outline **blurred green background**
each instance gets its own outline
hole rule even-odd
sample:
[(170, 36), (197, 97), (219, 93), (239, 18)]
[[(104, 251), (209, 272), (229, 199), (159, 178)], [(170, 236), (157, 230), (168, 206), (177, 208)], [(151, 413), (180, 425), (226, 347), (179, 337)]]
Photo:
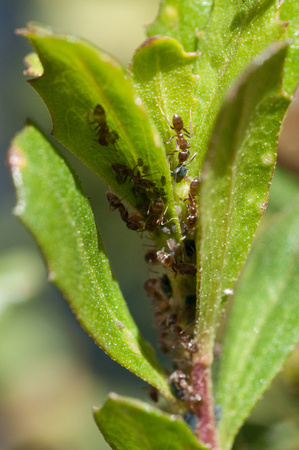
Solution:
[[(146, 385), (105, 355), (80, 328), (62, 296), (47, 280), (44, 264), (34, 240), (12, 214), (15, 199), (9, 172), (4, 162), (11, 138), (23, 127), (25, 117), (34, 118), (50, 135), (51, 123), (47, 110), (33, 89), (25, 82), (23, 57), (32, 50), (25, 39), (14, 35), (14, 31), (32, 20), (51, 26), (56, 30), (78, 35), (93, 42), (113, 55), (126, 66), (129, 62), (135, 50), (145, 38), (145, 25), (153, 21), (158, 11), (158, 0), (66, 0), (62, 1), (30, 0), (1, 0), (0, 5), (0, 82), (0, 143), (1, 155), (0, 178), (0, 450), (88, 450), (110, 448), (104, 441), (92, 419), (91, 406), (101, 406), (110, 391), (147, 399)], [(106, 188), (98, 178), (72, 155), (62, 149), (79, 175), (92, 205), (112, 266), (131, 311), (144, 336), (155, 345), (157, 334), (151, 327), (151, 314), (149, 301), (143, 290), (143, 283), (148, 276), (148, 269), (143, 260), (143, 248), (148, 242), (125, 228), (118, 215), (109, 213), (105, 198)], [(286, 369), (276, 380), (274, 385), (257, 407), (238, 439), (236, 449), (274, 449), (299, 450), (299, 434), (297, 428), (299, 421), (299, 352), (294, 352)], [(299, 171), (299, 102), (293, 102), (280, 142), (280, 162), (294, 173), (280, 172), (273, 187), (272, 212), (276, 211), (298, 187), (294, 177)], [(277, 196), (284, 194), (282, 200), (277, 203)]]

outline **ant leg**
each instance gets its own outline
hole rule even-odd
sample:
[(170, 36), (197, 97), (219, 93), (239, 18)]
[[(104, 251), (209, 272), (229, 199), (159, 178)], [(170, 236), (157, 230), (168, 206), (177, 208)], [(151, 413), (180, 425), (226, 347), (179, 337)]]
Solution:
[(164, 142), (164, 144), (169, 144), (176, 136), (177, 138), (177, 135), (173, 135), (167, 142)]
[(170, 127), (172, 128), (172, 126), (169, 121), (167, 117), (163, 111), (159, 103), (158, 102), (156, 97), (155, 96), (156, 103), (165, 119)]
[(197, 155), (199, 153), (196, 152), (189, 160), (185, 165), (185, 166), (189, 165), (192, 161)]
[(191, 130), (192, 132), (192, 107), (190, 107), (190, 116), (189, 127), (189, 131), (187, 131), (184, 127), (183, 129), (184, 133), (188, 135), (186, 136), (190, 138), (192, 137)]

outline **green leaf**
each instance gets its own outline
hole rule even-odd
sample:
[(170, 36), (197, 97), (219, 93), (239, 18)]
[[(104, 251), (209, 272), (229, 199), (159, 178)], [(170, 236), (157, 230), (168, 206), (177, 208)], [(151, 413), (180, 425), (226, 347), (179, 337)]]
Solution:
[(208, 23), (209, 15), (212, 5), (212, 1), (192, 0), (162, 0), (160, 6), (159, 14), (154, 23), (147, 27), (147, 35), (150, 37), (157, 35), (170, 37), (179, 41), (186, 51), (192, 52), (197, 50), (197, 39), (198, 31), (204, 29)]
[[(279, 13), (282, 2), (275, 0), (245, 0), (225, 1), (215, 0), (207, 29), (199, 34), (198, 50), (202, 53), (196, 62), (195, 73), (199, 75), (196, 94), (200, 99), (194, 119), (198, 126), (194, 128), (193, 144), (196, 148), (198, 155), (190, 170), (191, 175), (201, 169), (217, 114), (227, 90), (235, 79), (242, 73), (247, 64), (260, 54), (271, 44), (278, 40), (282, 40), (287, 37), (286, 24), (279, 20)], [(293, 57), (293, 62), (299, 71), (298, 54), (297, 52), (297, 61)]]
[[(198, 53), (185, 53), (180, 45), (176, 40), (168, 38), (151, 38), (144, 43), (137, 51), (134, 56), (130, 69), (131, 79), (136, 91), (146, 107), (149, 114), (164, 142), (169, 140), (174, 134), (160, 109), (161, 108), (168, 120), (172, 124), (172, 118), (175, 113), (179, 114), (183, 120), (186, 128), (189, 128), (190, 120), (197, 101), (194, 97), (194, 89), (196, 81), (196, 77), (192, 73), (194, 65), (198, 57)], [(167, 144), (166, 150), (173, 167), (177, 165), (178, 158), (177, 153), (172, 154), (175, 149), (175, 139), (171, 144)], [(181, 199), (187, 197), (188, 187), (186, 183), (181, 184), (176, 184), (176, 188), (181, 188), (186, 190), (178, 195)], [(178, 200), (177, 195), (175, 200)]]
[(221, 363), (216, 400), (222, 408), (222, 420), (219, 426), (220, 437), (224, 450), (229, 448), (235, 435), (252, 408), (269, 384), (280, 368), (284, 360), (299, 340), (299, 307), (298, 303), (299, 279), (299, 195), (280, 216), (274, 218), (270, 227), (254, 244), (236, 293), (226, 335)]
[(201, 347), (201, 363), (210, 365), (211, 361), (215, 334), (215, 327), (221, 314), (222, 304), (231, 292), (249, 250), (255, 231), (267, 204), (268, 192), (276, 159), (277, 138), (283, 118), (290, 101), (281, 91), (281, 81), (287, 49), (286, 44), (275, 44), (264, 56), (257, 59), (229, 93), (218, 117), (204, 171), (201, 194), (201, 258), (200, 309), (198, 313), (198, 337)]
[(25, 248), (18, 247), (2, 253), (0, 259), (0, 317), (10, 307), (16, 304), (19, 304), (31, 299), (38, 295), (42, 290), (46, 281), (45, 271), (41, 259), (37, 253)]
[(287, 37), (291, 39), (291, 43), (288, 55), (286, 62), (284, 80), (284, 90), (289, 93), (292, 94), (295, 90), (299, 80), (299, 65), (298, 63), (299, 53), (299, 3), (297, 0), (288, 0), (283, 2), (280, 15), (280, 19), (288, 23), (287, 32)]
[[(119, 184), (116, 175), (112, 170), (111, 163), (123, 164), (130, 168), (134, 168), (141, 157), (149, 169), (147, 178), (156, 183), (156, 187), (162, 188), (161, 176), (165, 176), (165, 201), (169, 206), (167, 212), (169, 218), (176, 217), (173, 204), (172, 181), (163, 145), (158, 134), (150, 123), (141, 100), (137, 98), (130, 82), (126, 77), (125, 71), (113, 58), (94, 46), (74, 36), (56, 35), (43, 27), (31, 24), (28, 28), (19, 32), (27, 37), (39, 56), (44, 71), (42, 76), (29, 81), (46, 103), (53, 120), (53, 135), (64, 145), (81, 159), (113, 189), (137, 209), (147, 209), (150, 201), (145, 199), (140, 206), (140, 197), (132, 192), (133, 183)], [(117, 138), (113, 145), (104, 146), (97, 143), (96, 124), (92, 123), (94, 110), (97, 105), (104, 109), (104, 121), (110, 133), (116, 133)]]
[(117, 283), (112, 275), (106, 253), (96, 227), (91, 209), (79, 181), (61, 155), (39, 131), (35, 125), (31, 124), (26, 127), (13, 141), (9, 154), (9, 160), (18, 200), (15, 212), (36, 238), (46, 259), (49, 270), (49, 277), (62, 291), (82, 326), (102, 349), (114, 359), (134, 373), (155, 386), (169, 398), (172, 398), (163, 370), (158, 364), (150, 346), (144, 341), (128, 310)]
[(191, 450), (208, 449), (198, 442), (192, 432), (179, 416), (171, 415), (165, 413), (158, 409), (140, 401), (129, 398), (119, 396), (113, 393), (109, 397), (104, 406), (100, 409), (94, 409), (94, 417), (97, 424), (104, 437), (113, 449), (122, 450), (154, 450), (158, 449), (169, 450)]
[(299, 190), (299, 185), (298, 181), (293, 174), (278, 165), (275, 169), (273, 178), (270, 189), (269, 196), (269, 203), (266, 212), (268, 216), (275, 213), (279, 212), (284, 209), (286, 205), (293, 201)]

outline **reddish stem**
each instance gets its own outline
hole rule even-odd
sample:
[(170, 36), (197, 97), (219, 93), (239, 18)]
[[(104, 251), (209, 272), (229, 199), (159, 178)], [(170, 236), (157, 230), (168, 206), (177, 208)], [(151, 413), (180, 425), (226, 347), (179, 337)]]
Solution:
[(199, 394), (203, 401), (196, 409), (195, 412), (198, 418), (198, 425), (196, 431), (196, 435), (199, 440), (205, 444), (212, 450), (219, 450), (219, 447), (215, 423), (212, 390), (211, 371), (210, 367), (206, 367), (199, 363), (195, 363), (193, 369), (193, 385), (195, 393)]

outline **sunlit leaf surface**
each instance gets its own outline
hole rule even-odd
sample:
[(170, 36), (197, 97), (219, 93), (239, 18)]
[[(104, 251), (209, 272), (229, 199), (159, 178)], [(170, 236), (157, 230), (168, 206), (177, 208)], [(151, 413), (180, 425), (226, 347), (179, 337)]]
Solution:
[(106, 253), (96, 227), (91, 209), (79, 181), (61, 155), (40, 132), (35, 125), (31, 123), (13, 141), (9, 154), (9, 162), (17, 194), (16, 214), (34, 235), (47, 261), (50, 279), (61, 289), (82, 326), (93, 338), (99, 346), (115, 360), (171, 397), (163, 370), (158, 364), (150, 347), (142, 338), (129, 312), (116, 281), (112, 275)]
[(171, 415), (165, 413), (158, 409), (140, 401), (129, 398), (119, 396), (111, 393), (109, 398), (101, 409), (94, 409), (94, 418), (99, 428), (107, 441), (113, 449), (122, 450), (152, 450), (156, 449), (175, 450), (203, 450), (208, 448), (198, 442), (190, 429), (179, 416)]
[(276, 159), (277, 136), (285, 113), (290, 101), (281, 91), (283, 67), (287, 46), (283, 44), (276, 44), (263, 57), (255, 61), (247, 72), (229, 93), (217, 120), (203, 176), (201, 196), (201, 213), (202, 229), (200, 235), (201, 256), (200, 307), (198, 311), (198, 336), (203, 354), (203, 363), (210, 363), (205, 358), (212, 358), (212, 351), (215, 333), (215, 326), (221, 313), (221, 304), (231, 292), (246, 257), (258, 224), (267, 204), (268, 192)]
[(262, 394), (278, 371), (289, 353), (299, 341), (299, 306), (298, 302), (299, 280), (299, 201), (298, 194), (286, 210), (276, 217), (274, 215), (272, 224), (256, 242), (250, 255), (237, 290), (225, 340), (221, 363), (216, 399), (222, 410), (222, 419), (219, 426), (220, 436), (224, 450), (229, 449), (232, 441), (238, 430), (258, 399)]

